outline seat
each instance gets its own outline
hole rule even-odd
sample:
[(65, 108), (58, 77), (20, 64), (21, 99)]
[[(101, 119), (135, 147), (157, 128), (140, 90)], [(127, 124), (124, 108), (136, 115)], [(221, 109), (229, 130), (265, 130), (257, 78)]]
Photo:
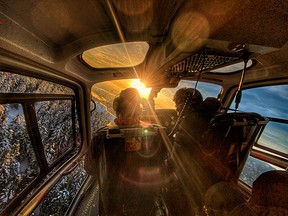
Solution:
[(218, 114), (212, 119), (206, 132), (202, 136), (202, 143), (204, 154), (204, 161), (206, 158), (206, 163), (209, 169), (221, 180), (225, 180), (229, 181), (234, 179), (236, 182), (243, 168), (252, 147), (259, 137), (269, 120), (256, 113), (236, 112), (233, 113)]
[(274, 170), (263, 173), (253, 182), (252, 193), (249, 203), (253, 209), (257, 212), (258, 215), (266, 215), (264, 216), (273, 215), (288, 215), (288, 171)]
[(165, 147), (159, 138), (159, 126), (152, 126), (144, 127), (139, 126), (131, 127), (115, 127), (109, 128), (106, 132), (106, 140), (103, 148), (104, 148), (106, 164), (112, 166), (108, 169), (116, 169), (121, 172), (122, 178), (124, 174), (126, 176), (124, 177), (129, 179), (130, 183), (134, 182), (136, 184), (143, 183), (147, 183), (151, 180), (152, 176), (150, 175), (154, 175), (154, 180), (158, 179), (159, 181), (160, 176), (156, 176), (156, 168), (159, 172), (157, 174), (160, 174), (161, 171), (159, 167), (164, 162), (164, 158), (166, 158), (166, 152)]
[(102, 132), (102, 150), (99, 159), (99, 173), (101, 200), (104, 209), (108, 215), (119, 214), (119, 212), (125, 212), (125, 215), (134, 215), (141, 207), (141, 215), (147, 215), (154, 205), (153, 198), (159, 191), (164, 180), (165, 171), (164, 167), (165, 147), (159, 138), (158, 130), (157, 126), (142, 127), (138, 125), (129, 127), (115, 126), (106, 128)]
[(222, 105), (222, 104), (217, 98), (211, 97), (207, 97), (203, 102), (202, 106), (201, 107), (202, 110), (204, 110), (204, 112), (213, 114), (214, 115), (219, 111)]

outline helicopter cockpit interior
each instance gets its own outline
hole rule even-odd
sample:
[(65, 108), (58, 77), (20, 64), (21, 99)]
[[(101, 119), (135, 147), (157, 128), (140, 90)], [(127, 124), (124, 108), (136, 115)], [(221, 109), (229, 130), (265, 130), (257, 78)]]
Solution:
[[(261, 179), (267, 175), (270, 180), (269, 185), (287, 185), (288, 147), (288, 114), (286, 106), (288, 101), (288, 2), (276, 0), (266, 2), (259, 0), (206, 0), (202, 1), (190, 0), (122, 0), (85, 0), (79, 1), (45, 0), (14, 1), (0, 0), (0, 215), (109, 215), (105, 209), (115, 209), (111, 215), (241, 215), (241, 208), (248, 215), (288, 214), (286, 202), (285, 187), (278, 193), (271, 189), (267, 202), (260, 198), (260, 192), (265, 190)], [(146, 127), (102, 128), (115, 120), (116, 114), (112, 103), (122, 90), (133, 87), (137, 89), (142, 98), (142, 121), (147, 123)], [(202, 95), (203, 116), (209, 119), (207, 126), (198, 136), (197, 141), (190, 138), (193, 131), (202, 127), (202, 123), (193, 123), (188, 121), (189, 108), (188, 95), (181, 110), (177, 110), (174, 97), (178, 89), (197, 89)], [(97, 146), (100, 157), (96, 168), (99, 175), (89, 176), (84, 167), (84, 161), (95, 136), (99, 131), (110, 145)], [(134, 151), (125, 150), (125, 143), (135, 138), (142, 140), (141, 148)], [(176, 145), (177, 134), (185, 129), (185, 124), (191, 124), (184, 137), (184, 145)], [(204, 183), (209, 182), (201, 192), (201, 207), (194, 205), (199, 195), (196, 182)], [(194, 170), (191, 161), (201, 167)], [(274, 193), (282, 197), (274, 201)], [(199, 152), (194, 146), (202, 146)], [(106, 189), (113, 186), (115, 191)], [(112, 145), (118, 140), (120, 145)], [(117, 185), (125, 185), (125, 190)]]

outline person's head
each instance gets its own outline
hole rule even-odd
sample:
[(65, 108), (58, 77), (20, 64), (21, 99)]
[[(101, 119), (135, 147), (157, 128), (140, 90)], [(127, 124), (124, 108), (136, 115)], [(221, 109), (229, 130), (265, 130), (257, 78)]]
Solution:
[(141, 98), (136, 88), (128, 88), (123, 90), (122, 90), (118, 96), (114, 99), (113, 104), (113, 108), (116, 113), (117, 118), (131, 118), (140, 119), (141, 114), (142, 110), (141, 102)]
[(203, 98), (201, 94), (197, 89), (193, 88), (185, 88), (187, 87), (177, 90), (173, 98), (173, 100), (175, 103), (176, 110), (178, 114), (180, 113), (184, 106), (187, 101), (187, 107), (195, 107), (195, 105), (200, 104), (203, 102)]

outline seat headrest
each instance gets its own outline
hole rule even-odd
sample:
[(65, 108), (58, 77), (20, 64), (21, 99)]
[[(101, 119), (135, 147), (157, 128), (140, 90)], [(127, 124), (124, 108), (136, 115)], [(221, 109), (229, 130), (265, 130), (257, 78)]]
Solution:
[(202, 106), (203, 106), (202, 108), (207, 112), (215, 112), (219, 111), (219, 108), (220, 110), (222, 104), (221, 103), (219, 100), (213, 97), (208, 97), (203, 101)]
[(218, 123), (223, 123), (221, 124), (229, 123), (234, 125), (232, 126), (243, 126), (250, 125), (248, 126), (257, 125), (265, 125), (268, 123), (269, 119), (260, 115), (260, 114), (252, 112), (235, 112), (237, 113), (231, 112), (233, 113), (225, 113), (217, 114), (214, 119), (213, 118), (211, 124)]

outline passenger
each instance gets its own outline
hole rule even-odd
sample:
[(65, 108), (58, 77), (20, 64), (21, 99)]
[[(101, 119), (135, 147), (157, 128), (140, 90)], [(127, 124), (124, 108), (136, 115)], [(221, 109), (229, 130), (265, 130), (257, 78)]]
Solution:
[(136, 167), (139, 163), (139, 157), (134, 157), (136, 155), (132, 153), (137, 151), (141, 148), (141, 144), (136, 139), (130, 138), (128, 143), (126, 139), (117, 138), (115, 139), (107, 139), (107, 129), (119, 126), (124, 127), (140, 126), (141, 124), (140, 118), (142, 110), (141, 103), (141, 98), (136, 88), (127, 88), (120, 93), (114, 100), (113, 107), (116, 113), (116, 117), (114, 121), (110, 123), (105, 127), (100, 128), (90, 144), (85, 157), (84, 167), (88, 174), (95, 176), (99, 180), (100, 188), (100, 215), (130, 215), (125, 211), (129, 211), (130, 206), (135, 202), (135, 194), (133, 191), (127, 192), (127, 187), (122, 179), (123, 173), (134, 174)]
[(193, 88), (182, 88), (177, 91), (173, 99), (175, 103), (177, 113), (182, 120), (180, 121), (178, 130), (174, 137), (174, 152), (172, 155), (173, 160), (176, 164), (179, 171), (179, 178), (183, 186), (190, 205), (195, 213), (202, 210), (204, 195), (206, 191), (214, 182), (210, 177), (208, 171), (207, 171), (203, 162), (202, 146), (202, 136), (206, 131), (209, 125), (209, 123), (215, 112), (220, 106), (211, 113), (211, 110), (207, 108), (199, 91)]
[[(113, 108), (116, 113), (116, 117), (113, 122), (108, 124), (109, 127), (118, 126), (122, 126), (141, 125), (141, 121), (140, 121), (142, 109), (141, 102), (141, 98), (136, 88), (127, 88), (120, 93), (113, 101)], [(108, 142), (105, 140), (106, 132), (104, 135), (102, 130), (101, 132), (102, 126), (90, 144), (87, 152), (85, 158), (85, 163), (84, 167), (88, 174), (95, 176), (99, 175), (98, 174), (99, 156), (100, 152), (105, 141)], [(128, 146), (125, 147), (129, 148)]]

